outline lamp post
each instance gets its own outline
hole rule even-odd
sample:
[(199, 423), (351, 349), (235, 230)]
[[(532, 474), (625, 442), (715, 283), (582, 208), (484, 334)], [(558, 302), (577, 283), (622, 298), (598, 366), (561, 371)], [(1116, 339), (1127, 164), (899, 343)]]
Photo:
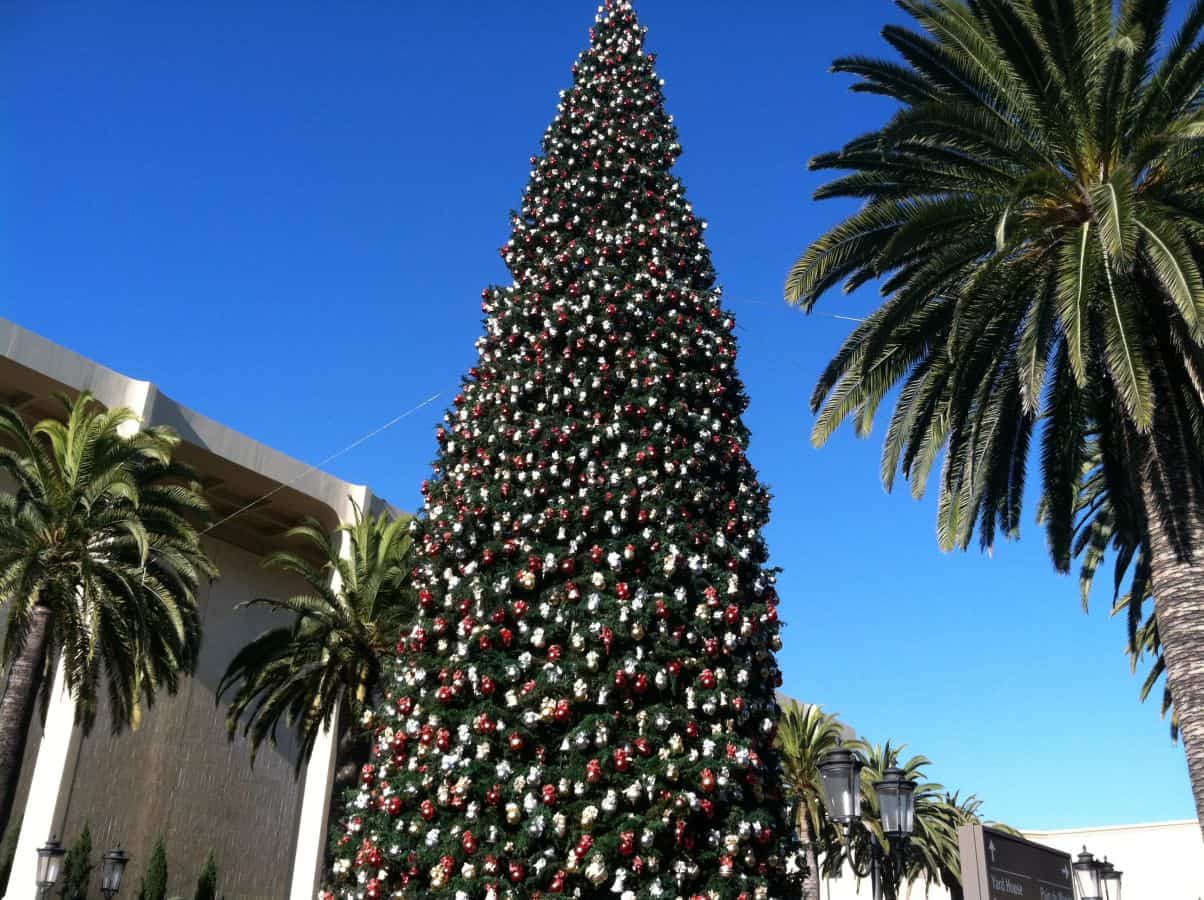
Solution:
[(119, 846), (106, 852), (103, 856), (101, 862), (101, 872), (100, 889), (106, 900), (111, 900), (119, 892), (124, 872), (129, 859)]
[(53, 835), (44, 845), (37, 850), (38, 859), (36, 881), (39, 892), (39, 898), (44, 898), (51, 887), (55, 885), (59, 877), (63, 858), (66, 852), (59, 841)]
[(1106, 860), (1098, 861), (1084, 848), (1073, 864), (1075, 879), (1079, 894), (1081, 900), (1121, 900), (1121, 887), (1122, 873)]
[[(864, 764), (856, 754), (842, 747), (837, 747), (818, 762), (825, 810), (829, 819), (845, 827), (846, 845), (850, 839), (853, 824), (861, 818), (861, 774)], [(881, 828), (890, 844), (890, 857), (902, 866), (905, 845), (914, 830), (916, 783), (901, 769), (892, 766), (885, 771), (881, 780), (874, 784), (878, 804)], [(888, 852), (874, 834), (869, 832), (871, 856), (868, 869), (859, 868), (852, 853), (848, 852), (848, 860), (858, 877), (871, 877), (874, 900), (883, 900), (882, 867)]]
[(1101, 867), (1101, 886), (1103, 890), (1105, 900), (1121, 900), (1121, 888), (1122, 872), (1114, 867), (1105, 857), (1104, 861)]

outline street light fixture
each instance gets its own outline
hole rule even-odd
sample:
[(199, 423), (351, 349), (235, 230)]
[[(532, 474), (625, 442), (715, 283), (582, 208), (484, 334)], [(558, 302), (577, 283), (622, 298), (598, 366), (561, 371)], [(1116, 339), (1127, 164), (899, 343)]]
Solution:
[(1073, 864), (1073, 868), (1079, 894), (1081, 900), (1103, 900), (1101, 888), (1101, 874), (1102, 864), (1095, 860), (1094, 856), (1084, 847), (1082, 853), (1078, 856)]
[(904, 840), (914, 832), (915, 791), (917, 786), (915, 781), (908, 779), (904, 771), (896, 767), (889, 767), (883, 774), (883, 779), (874, 785), (877, 794), (883, 831), (891, 841)]
[[(823, 757), (818, 763), (825, 809), (829, 819), (844, 826), (847, 845), (851, 836), (852, 825), (861, 818), (861, 771), (864, 765), (859, 755), (839, 746)], [(877, 799), (882, 830), (890, 844), (890, 855), (901, 864), (906, 843), (914, 830), (916, 783), (901, 769), (892, 766), (885, 771), (882, 779), (874, 784)], [(871, 830), (869, 837), (871, 856), (868, 870), (861, 869), (849, 851), (848, 859), (857, 877), (871, 877), (874, 900), (883, 900), (882, 863), (887, 857), (887, 851)]]
[(857, 754), (838, 746), (819, 761), (818, 766), (820, 772), (824, 806), (830, 819), (846, 827), (861, 817), (860, 773), (864, 765)]
[(120, 847), (107, 851), (103, 856), (101, 862), (101, 872), (100, 889), (106, 900), (111, 900), (120, 891), (123, 875), (129, 858)]
[(55, 885), (59, 877), (63, 858), (66, 852), (59, 841), (53, 835), (44, 845), (37, 850), (38, 858), (36, 880), (40, 898), (44, 898), (51, 887)]
[(1122, 872), (1114, 867), (1105, 857), (1101, 870), (1100, 880), (1106, 900), (1121, 900), (1121, 890)]

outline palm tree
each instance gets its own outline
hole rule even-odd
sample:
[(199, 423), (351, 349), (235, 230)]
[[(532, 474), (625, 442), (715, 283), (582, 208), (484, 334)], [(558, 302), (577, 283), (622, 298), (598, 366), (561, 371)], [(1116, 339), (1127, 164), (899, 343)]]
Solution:
[(836, 832), (824, 809), (818, 763), (829, 752), (839, 746), (845, 729), (836, 716), (825, 712), (819, 706), (788, 700), (782, 704), (776, 744), (783, 768), (783, 778), (794, 804), (796, 829), (804, 851), (808, 870), (803, 883), (803, 900), (820, 900), (821, 855), (827, 857), (836, 840)]
[[(345, 761), (354, 744), (354, 725), (371, 707), (384, 656), (392, 650), (403, 623), (414, 608), (408, 591), (410, 538), (408, 517), (363, 516), (357, 506), (353, 523), (329, 532), (318, 520), (308, 517), (285, 534), (304, 543), (309, 554), (282, 550), (267, 555), (260, 564), (295, 574), (305, 581), (309, 592), (286, 598), (259, 598), (242, 605), (264, 606), (294, 616), (290, 625), (269, 629), (243, 648), (231, 661), (217, 688), (218, 701), (232, 693), (226, 724), (232, 737), (240, 726), (251, 742), (252, 761), (265, 739), (275, 745), (281, 721), (296, 733), (301, 745), (295, 768), (299, 774), (321, 730), (330, 727), (341, 706), (340, 758)], [(337, 781), (343, 782), (355, 777), (354, 766), (343, 765)], [(345, 538), (351, 551), (345, 557), (340, 548)]]
[[(964, 822), (956, 808), (949, 805), (943, 786), (925, 781), (924, 769), (932, 762), (921, 755), (902, 760), (903, 746), (879, 745), (857, 740), (848, 744), (862, 757), (862, 818), (848, 831), (846, 849), (856, 869), (868, 871), (874, 840), (886, 850), (882, 871), (884, 900), (897, 900), (900, 888), (905, 882), (915, 884), (922, 881), (928, 886), (941, 884), (960, 890), (960, 863), (957, 827)], [(902, 769), (906, 777), (916, 781), (914, 831), (904, 848), (892, 853), (890, 842), (881, 828), (877, 794), (873, 784), (882, 780), (886, 770), (894, 765)]]
[[(1147, 656), (1154, 660), (1141, 686), (1140, 700), (1146, 702), (1164, 675), (1166, 664), (1159, 635), (1156, 615), (1149, 610), (1152, 605), (1149, 552), (1141, 530), (1137, 508), (1130, 498), (1112, 495), (1101, 470), (1097, 440), (1092, 438), (1089, 443), (1083, 485), (1078, 497), (1078, 517), (1073, 552), (1080, 561), (1080, 584), (1082, 604), (1086, 612), (1098, 570), (1110, 552), (1114, 555), (1112, 615), (1124, 614), (1127, 621), (1127, 650), (1134, 673)], [(1179, 731), (1171, 691), (1164, 685), (1161, 706), (1162, 716), (1170, 718), (1171, 739), (1177, 740)]]
[(0, 601), (6, 614), (1, 662), (8, 673), (0, 704), (0, 830), (9, 818), (26, 736), (40, 687), (61, 659), (67, 688), (74, 699), (77, 723), (87, 732), (93, 726), (102, 680), (106, 684), (113, 732), (138, 725), (143, 704), (151, 706), (159, 690), (175, 693), (180, 675), (194, 672), (201, 642), (196, 597), (202, 582), (217, 574), (201, 543), (195, 523), (203, 522), (210, 512), (192, 472), (171, 458), (179, 439), (166, 428), (131, 429), (137, 419), (129, 409), (104, 410), (85, 392), (73, 402), (64, 397), (65, 421), (46, 419), (30, 428), (15, 410), (0, 406), (0, 469), (14, 484), (12, 493), (0, 493)]
[(967, 547), (975, 534), (988, 549), (998, 533), (1017, 536), (1029, 453), (1039, 419), (1046, 532), (1054, 564), (1069, 569), (1077, 501), (1089, 434), (1097, 434), (1109, 492), (1135, 498), (1146, 544), (1158, 626), (1199, 812), (1204, 818), (1204, 555), (1204, 274), (1204, 168), (1201, 88), (1204, 83), (1204, 0), (1194, 0), (1176, 37), (1160, 45), (1169, 0), (1101, 0), (899, 0), (921, 30), (891, 25), (882, 32), (903, 63), (860, 57), (837, 59), (834, 69), (861, 77), (853, 89), (892, 97), (901, 106), (885, 125), (812, 162), (814, 168), (846, 171), (816, 196), (859, 198), (863, 207), (815, 242), (791, 269), (786, 298), (810, 311), (829, 288), (843, 281), (848, 291), (880, 278), (884, 302), (853, 332), (826, 368), (811, 398), (818, 417), (812, 439), (821, 445), (846, 418), (865, 435), (881, 402), (898, 389), (883, 452), (882, 475), (888, 488), (901, 470), (919, 496), (941, 456), (937, 536), (944, 547)]

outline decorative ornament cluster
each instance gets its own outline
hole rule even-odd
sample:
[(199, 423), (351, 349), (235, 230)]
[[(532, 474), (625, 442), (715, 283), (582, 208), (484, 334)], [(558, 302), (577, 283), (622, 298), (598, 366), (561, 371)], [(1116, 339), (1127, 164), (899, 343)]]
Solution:
[(787, 823), (775, 756), (778, 623), (774, 576), (760, 532), (769, 517), (769, 498), (746, 457), (745, 396), (735, 370), (734, 319), (721, 307), (703, 231), (671, 169), (681, 150), (641, 28), (628, 0), (607, 0), (544, 141), (503, 255), (514, 283), (484, 291), (485, 335), (477, 342), (479, 357), (438, 431), (439, 455), (415, 535), (424, 560), (415, 571), (419, 608), (415, 624), (400, 638), (383, 700), (366, 725), (375, 733), (374, 762), (364, 766), (349, 814), (333, 831), (336, 885), (327, 897), (513, 900), (546, 896), (763, 900), (785, 896)]

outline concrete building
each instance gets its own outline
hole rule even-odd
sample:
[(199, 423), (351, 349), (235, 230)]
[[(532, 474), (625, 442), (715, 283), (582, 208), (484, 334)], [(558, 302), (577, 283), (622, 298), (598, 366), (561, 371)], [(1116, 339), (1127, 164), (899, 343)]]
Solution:
[(36, 848), (56, 834), (68, 845), (88, 822), (98, 853), (119, 843), (132, 858), (122, 896), (134, 896), (156, 838), (163, 836), (169, 860), (169, 895), (191, 896), (196, 876), (211, 848), (218, 858), (222, 893), (230, 900), (308, 900), (315, 897), (333, 772), (333, 741), (321, 741), (300, 778), (293, 777), (297, 748), (284, 739), (278, 747), (264, 746), (252, 771), (248, 743), (240, 737), (227, 741), (224, 709), (215, 702), (215, 687), (234, 651), (279, 620), (260, 610), (235, 610), (237, 603), (257, 597), (294, 593), (300, 585), (284, 574), (259, 568), (259, 556), (280, 544), (279, 534), (302, 516), (311, 514), (330, 527), (351, 520), (353, 501), (372, 513), (387, 508), (366, 486), (348, 484), (237, 433), (166, 396), (150, 382), (132, 379), (97, 364), (0, 318), (0, 399), (36, 419), (58, 412), (52, 395), (90, 390), (104, 405), (132, 407), (145, 425), (169, 425), (183, 438), (178, 457), (198, 470), (218, 518), (251, 506), (203, 538), (222, 575), (200, 598), (204, 628), (203, 651), (196, 677), (185, 679), (177, 696), (160, 698), (137, 732), (109, 735), (102, 710), (92, 734), (84, 740), (73, 724), (73, 703), (55, 680), (44, 726), (36, 721), (28, 740), (14, 817), (22, 815), (19, 839), (6, 897), (10, 900), (35, 900)]
[[(1028, 840), (1068, 852), (1073, 859), (1085, 846), (1097, 859), (1107, 858), (1123, 873), (1123, 893), (1125, 900), (1202, 900), (1204, 896), (1204, 843), (1199, 825), (1194, 819), (1175, 822), (1050, 831), (1026, 830), (1022, 833)], [(868, 900), (873, 896), (868, 879), (859, 881), (847, 869), (840, 878), (823, 880), (821, 888), (821, 900)], [(922, 883), (913, 885), (901, 892), (901, 900), (950, 900), (951, 892), (940, 886), (928, 886)]]
[(1123, 897), (1138, 900), (1199, 900), (1204, 897), (1204, 843), (1199, 824), (1195, 819), (1171, 822), (1066, 830), (1026, 831), (1024, 835), (1033, 841), (1062, 850), (1075, 857), (1084, 847), (1098, 859), (1106, 858), (1123, 872)]

